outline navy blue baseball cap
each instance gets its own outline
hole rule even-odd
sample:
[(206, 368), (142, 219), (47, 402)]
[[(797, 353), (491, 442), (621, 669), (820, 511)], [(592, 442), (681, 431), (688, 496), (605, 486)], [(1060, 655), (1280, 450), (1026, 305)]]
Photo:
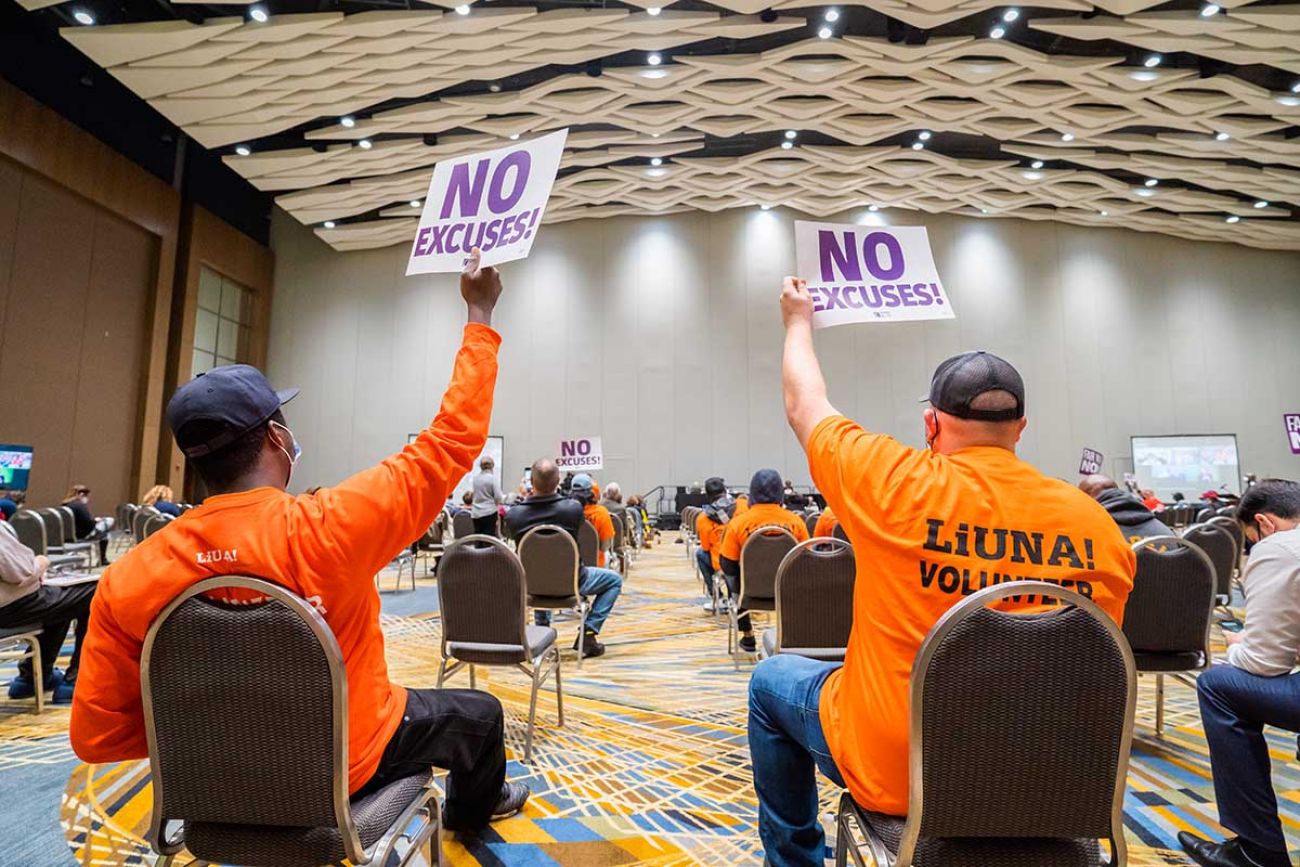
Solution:
[[(218, 451), (253, 429), (267, 422), (283, 405), (298, 395), (299, 388), (276, 391), (261, 371), (250, 365), (236, 364), (212, 368), (177, 389), (167, 406), (168, 423), (180, 449), (188, 457), (201, 457)], [(190, 422), (203, 421), (214, 423), (188, 429)]]

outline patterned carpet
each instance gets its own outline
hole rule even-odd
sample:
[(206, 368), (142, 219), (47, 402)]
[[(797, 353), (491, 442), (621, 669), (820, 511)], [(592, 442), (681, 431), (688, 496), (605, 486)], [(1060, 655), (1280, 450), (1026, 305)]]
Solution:
[[(684, 549), (669, 542), (641, 555), (605, 633), (609, 654), (577, 669), (570, 653), (565, 658), (566, 727), (557, 728), (553, 692), (541, 699), (533, 762), (528, 767), (512, 760), (509, 774), (528, 783), (534, 794), (525, 812), (477, 837), (448, 835), (443, 852), (449, 865), (603, 867), (607, 865), (745, 865), (762, 863), (744, 724), (748, 663), (736, 670), (726, 652), (725, 628), (699, 610), (696, 582)], [(146, 762), (91, 767), (78, 763), (66, 743), (67, 709), (54, 708), (37, 718), (30, 703), (0, 701), (0, 865), (140, 864), (153, 862), (144, 837), (151, 802)], [(1206, 748), (1192, 690), (1172, 682), (1168, 689), (1168, 728), (1162, 741), (1153, 736), (1153, 687), (1144, 679), (1125, 816), (1133, 866), (1190, 864), (1177, 850), (1174, 835), (1183, 828), (1218, 836)], [(437, 671), (439, 623), (433, 581), (421, 578), (416, 590), (392, 591), (392, 576), (383, 578), (388, 657), (394, 679), (409, 686), (433, 686)], [(518, 671), (480, 669), (479, 683), (501, 698), (508, 710), (507, 739), (512, 758), (521, 757), (529, 683)], [(1300, 780), (1293, 736), (1278, 732), (1274, 737), (1275, 783), (1280, 791), (1288, 832), (1300, 822)], [(561, 639), (567, 648), (577, 624), (560, 620)], [(827, 811), (837, 794), (828, 784), (822, 790)]]

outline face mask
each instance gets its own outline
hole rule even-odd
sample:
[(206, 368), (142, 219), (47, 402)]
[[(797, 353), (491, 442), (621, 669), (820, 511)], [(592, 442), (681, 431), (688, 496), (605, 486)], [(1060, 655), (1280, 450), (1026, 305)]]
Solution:
[(934, 434), (926, 439), (926, 445), (930, 450), (934, 450), (934, 444), (939, 432), (938, 416), (936, 414), (934, 418)]
[(284, 425), (277, 422), (271, 422), (271, 424), (279, 428), (289, 437), (293, 444), (293, 452), (292, 456), (283, 446), (278, 446), (289, 461), (289, 470), (286, 479), (286, 488), (292, 477), (293, 470), (302, 453), (302, 450), (294, 434)]

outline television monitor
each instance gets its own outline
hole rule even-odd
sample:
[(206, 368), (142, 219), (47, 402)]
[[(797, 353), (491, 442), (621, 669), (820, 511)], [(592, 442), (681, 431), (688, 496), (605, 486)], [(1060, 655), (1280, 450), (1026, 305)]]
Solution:
[(1204, 435), (1133, 436), (1131, 442), (1134, 473), (1139, 488), (1152, 490), (1162, 502), (1172, 502), (1176, 493), (1181, 493), (1190, 501), (1197, 501), (1204, 491), (1213, 490), (1223, 494), (1239, 495), (1241, 491), (1241, 476), (1236, 438), (1234, 434)]
[(32, 465), (33, 451), (32, 446), (18, 445), (0, 445), (0, 488), (7, 490), (27, 490), (29, 486), (29, 477)]

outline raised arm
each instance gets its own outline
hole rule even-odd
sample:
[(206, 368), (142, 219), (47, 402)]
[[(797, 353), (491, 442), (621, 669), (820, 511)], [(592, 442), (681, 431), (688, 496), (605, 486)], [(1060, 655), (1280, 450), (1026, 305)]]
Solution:
[(783, 387), (787, 419), (799, 442), (806, 449), (810, 435), (819, 423), (826, 418), (838, 414), (828, 399), (826, 385), (814, 347), (812, 332), (813, 300), (803, 279), (787, 276), (784, 280), (781, 298), (781, 310), (786, 332), (783, 357)]

